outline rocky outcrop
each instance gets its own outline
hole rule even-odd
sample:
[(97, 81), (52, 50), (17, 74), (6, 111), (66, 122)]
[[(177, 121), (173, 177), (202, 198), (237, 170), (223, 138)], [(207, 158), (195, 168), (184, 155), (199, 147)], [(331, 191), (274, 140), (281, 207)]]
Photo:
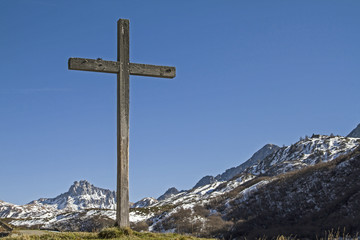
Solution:
[(196, 188), (210, 184), (214, 183), (217, 180), (212, 176), (208, 176), (210, 175), (206, 176), (199, 180), (195, 186), (194, 185), (193, 189)]
[(171, 187), (173, 188), (170, 188), (162, 195), (158, 198), (156, 199), (159, 201), (165, 200), (166, 199), (174, 195), (179, 193), (179, 192), (175, 187)]
[(243, 163), (236, 167), (231, 168), (226, 170), (224, 173), (220, 174), (215, 177), (211, 176), (206, 176), (196, 183), (196, 185), (192, 188), (196, 188), (210, 184), (211, 184), (217, 181), (228, 181), (240, 174), (246, 169), (251, 166), (261, 161), (270, 155), (276, 152), (280, 147), (274, 144), (266, 144), (266, 145), (252, 155), (252, 157)]
[(358, 126), (349, 133), (350, 134), (346, 136), (348, 137), (357, 138), (360, 138), (360, 123)]
[(131, 208), (143, 208), (149, 206), (158, 202), (158, 200), (150, 197), (145, 197), (147, 198), (144, 198), (137, 202), (132, 205)]
[(244, 170), (253, 165), (261, 161), (270, 155), (276, 152), (280, 147), (276, 145), (272, 144), (266, 144), (266, 145), (256, 152), (254, 153), (252, 157), (242, 164), (237, 167), (228, 169), (222, 174), (218, 175), (215, 179), (219, 181), (227, 181), (238, 175), (244, 171)]

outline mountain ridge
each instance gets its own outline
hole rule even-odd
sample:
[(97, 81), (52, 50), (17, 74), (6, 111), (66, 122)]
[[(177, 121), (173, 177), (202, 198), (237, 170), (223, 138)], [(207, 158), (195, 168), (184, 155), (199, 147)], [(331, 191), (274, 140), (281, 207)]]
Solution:
[[(314, 172), (310, 169), (322, 169), (323, 165), (338, 166), (340, 170), (334, 179), (339, 183), (360, 161), (360, 157), (355, 162), (350, 162), (350, 157), (356, 153), (360, 156), (360, 138), (351, 138), (336, 136), (314, 135), (310, 138), (306, 137), (289, 146), (279, 147), (274, 151), (263, 158), (252, 161), (249, 166), (230, 179), (221, 181), (217, 180), (211, 183), (185, 191), (179, 191), (175, 188), (168, 188), (167, 195), (160, 199), (145, 198), (134, 204), (130, 211), (130, 221), (133, 228), (140, 227), (145, 230), (165, 232), (170, 231), (183, 231), (187, 233), (197, 232), (201, 234), (211, 233), (219, 238), (226, 237), (226, 232), (222, 232), (225, 228), (228, 232), (234, 224), (239, 224), (239, 229), (246, 229), (246, 225), (239, 223), (244, 219), (254, 217), (235, 210), (239, 208), (263, 209), (257, 205), (254, 197), (266, 191), (271, 197), (276, 191), (267, 190), (275, 187), (280, 187), (281, 181), (287, 175), (300, 176), (303, 171)], [(98, 188), (83, 180), (72, 185), (67, 192), (53, 198), (43, 198), (21, 206), (0, 201), (0, 218), (5, 219), (13, 226), (29, 227), (33, 226), (50, 229), (56, 229), (64, 231), (92, 231), (106, 225), (113, 224), (116, 216), (115, 208), (107, 207), (106, 203), (116, 205), (114, 191)], [(291, 191), (295, 192), (305, 189), (299, 185), (287, 185), (289, 189), (278, 190), (282, 193), (290, 191), (286, 196), (290, 196)], [(267, 207), (269, 214), (265, 216), (266, 212), (259, 212), (260, 216), (269, 218), (271, 209)], [(311, 209), (322, 208), (324, 203), (319, 202), (319, 206), (315, 205)], [(310, 194), (298, 196), (305, 201)], [(261, 224), (261, 217), (255, 216), (258, 220), (253, 224)], [(350, 201), (352, 207), (357, 202)], [(238, 218), (238, 223), (231, 221)], [(294, 181), (302, 181), (294, 177)], [(322, 176), (320, 171), (316, 176)], [(268, 202), (269, 207), (274, 203)], [(296, 213), (289, 212), (289, 216)], [(233, 232), (234, 236), (240, 232)], [(352, 167), (347, 169), (347, 164)], [(109, 203), (105, 200), (109, 197)], [(271, 225), (271, 221), (265, 224)]]
[(115, 209), (116, 205), (116, 195), (115, 191), (109, 191), (111, 190), (96, 187), (85, 180), (79, 180), (81, 181), (76, 181), (72, 184), (67, 192), (61, 194), (54, 198), (41, 198), (37, 200), (31, 202), (28, 204), (50, 205), (55, 207), (60, 210), (64, 209), (71, 210), (78, 210), (91, 208), (110, 209)]
[(174, 195), (179, 193), (180, 191), (174, 187), (169, 188), (164, 194), (163, 194), (156, 199), (159, 201), (164, 200)]
[(347, 137), (360, 138), (360, 124), (358, 124), (356, 128), (351, 131), (347, 136)]
[(226, 170), (221, 174), (218, 174), (216, 177), (208, 175), (202, 178), (197, 182), (193, 188), (196, 188), (210, 184), (211, 184), (217, 181), (227, 181), (231, 179), (242, 172), (247, 168), (257, 162), (262, 160), (269, 155), (277, 151), (280, 147), (274, 144), (266, 144), (252, 155), (252, 157), (248, 159), (248, 160), (241, 164), (236, 167), (233, 167)]
[[(260, 190), (255, 192), (246, 200), (246, 204), (241, 204), (245, 195), (239, 194), (230, 200), (226, 201), (229, 207), (223, 212), (224, 219), (232, 219), (236, 222), (231, 231), (225, 234), (230, 234), (234, 237), (247, 235), (249, 239), (257, 238), (263, 235), (270, 237), (276, 237), (277, 230), (282, 228), (282, 234), (287, 235), (294, 235), (310, 239), (316, 235), (319, 236), (330, 229), (341, 226), (350, 234), (356, 234), (360, 229), (360, 153), (360, 146), (357, 146), (353, 151), (329, 161), (316, 164), (302, 169), (298, 171), (293, 171), (276, 177)], [(221, 208), (224, 203), (220, 201), (217, 205)], [(236, 221), (240, 219), (249, 219), (249, 221)], [(237, 206), (235, 209), (230, 206)]]

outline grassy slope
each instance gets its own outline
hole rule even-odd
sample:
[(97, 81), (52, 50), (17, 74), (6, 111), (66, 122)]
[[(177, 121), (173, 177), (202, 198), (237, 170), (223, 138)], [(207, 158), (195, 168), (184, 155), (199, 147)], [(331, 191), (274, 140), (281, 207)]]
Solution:
[[(50, 233), (50, 232), (41, 235), (37, 234), (30, 235), (12, 236), (4, 238), (2, 239), (7, 240), (71, 240), (104, 239), (109, 239), (132, 240), (139, 240), (141, 239), (154, 240), (158, 239), (163, 240), (205, 240), (207, 239), (183, 235), (169, 233), (167, 234), (154, 233), (146, 232), (136, 232), (129, 229), (120, 230), (115, 228), (110, 228), (103, 231), (99, 233), (72, 232), (64, 233)], [(16, 231), (12, 234), (15, 235)]]

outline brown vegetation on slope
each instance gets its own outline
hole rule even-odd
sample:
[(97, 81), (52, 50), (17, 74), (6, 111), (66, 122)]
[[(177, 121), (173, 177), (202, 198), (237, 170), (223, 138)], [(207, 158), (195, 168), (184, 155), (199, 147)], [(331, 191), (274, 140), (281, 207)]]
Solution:
[[(242, 236), (247, 236), (251, 238), (262, 236), (275, 237), (280, 234), (312, 238), (316, 235), (319, 236), (323, 235), (325, 231), (330, 229), (345, 228), (347, 232), (354, 234), (360, 230), (360, 147), (354, 151), (348, 154), (326, 163), (321, 163), (304, 169), (279, 176), (273, 181), (250, 196), (248, 200), (240, 204), (238, 197), (228, 203), (232, 206), (223, 211), (224, 218), (234, 222), (234, 226), (230, 233), (224, 233), (227, 237)], [(224, 201), (217, 206), (224, 204)]]
[[(204, 206), (198, 205), (191, 209), (180, 209), (171, 215), (166, 212), (156, 217), (154, 231), (172, 230), (181, 233), (188, 233), (197, 236), (208, 237), (208, 236), (228, 239), (241, 238), (253, 239), (265, 236), (272, 238), (281, 235), (313, 239), (317, 237), (325, 237), (326, 232), (332, 229), (338, 229), (354, 235), (360, 231), (360, 147), (352, 152), (329, 162), (321, 163), (296, 171), (273, 177), (269, 176), (259, 176), (239, 186), (233, 190), (214, 199)], [(251, 194), (242, 192), (260, 183)], [(261, 186), (264, 182), (268, 184)]]

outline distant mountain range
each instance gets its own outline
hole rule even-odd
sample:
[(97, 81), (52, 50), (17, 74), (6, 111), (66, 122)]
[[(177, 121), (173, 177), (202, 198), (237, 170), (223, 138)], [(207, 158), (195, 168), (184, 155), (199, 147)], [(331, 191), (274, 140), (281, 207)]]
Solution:
[(51, 206), (57, 209), (61, 210), (74, 211), (78, 210), (95, 208), (106, 209), (116, 209), (116, 192), (105, 189), (99, 188), (94, 186), (85, 180), (80, 181), (75, 181), (73, 185), (69, 188), (68, 192), (62, 194), (54, 198), (42, 198), (38, 200), (30, 202), (29, 205), (47, 206)]
[[(279, 233), (279, 229), (285, 232), (311, 238), (311, 233), (322, 233), (330, 228), (346, 227), (350, 233), (360, 231), (360, 138), (357, 137), (359, 126), (346, 137), (318, 135), (307, 137), (289, 146), (280, 147), (269, 143), (255, 153), (249, 160), (216, 176), (204, 176), (191, 190), (179, 191), (172, 187), (157, 199), (147, 197), (133, 204), (129, 214), (133, 229), (163, 232), (178, 232), (229, 239), (239, 236), (258, 237), (264, 234), (270, 237)], [(43, 198), (21, 206), (0, 201), (0, 216), (1, 220), (15, 226), (75, 231), (94, 231), (114, 224), (115, 217), (116, 195), (114, 191), (98, 188), (84, 180), (73, 184), (68, 191), (54, 198)]]

